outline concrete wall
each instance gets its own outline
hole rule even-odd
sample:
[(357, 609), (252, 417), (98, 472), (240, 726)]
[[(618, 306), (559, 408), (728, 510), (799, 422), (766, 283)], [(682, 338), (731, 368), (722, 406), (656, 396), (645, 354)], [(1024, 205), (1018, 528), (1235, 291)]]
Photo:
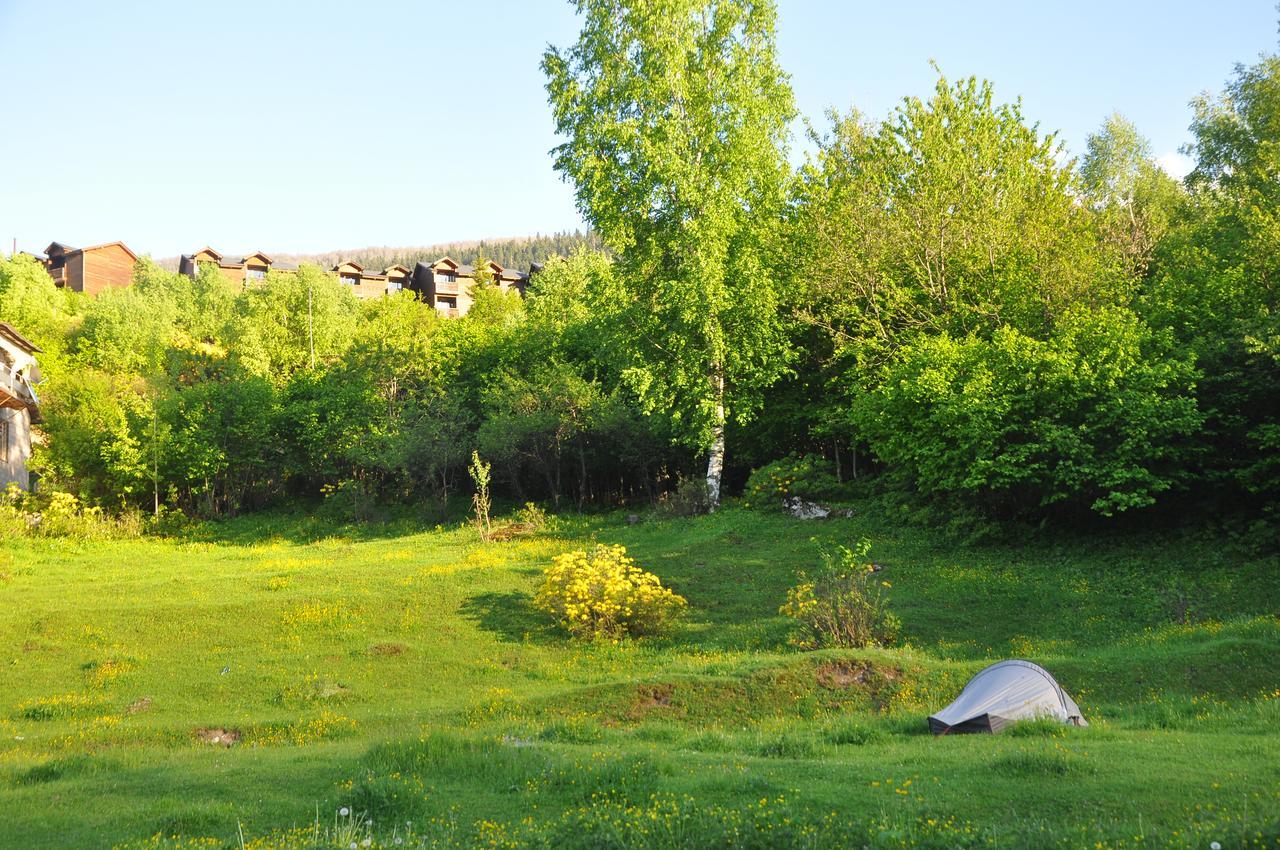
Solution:
[(27, 463), (31, 453), (30, 422), (30, 411), (0, 408), (0, 467), (0, 491), (14, 482), (24, 489), (29, 489), (30, 481)]

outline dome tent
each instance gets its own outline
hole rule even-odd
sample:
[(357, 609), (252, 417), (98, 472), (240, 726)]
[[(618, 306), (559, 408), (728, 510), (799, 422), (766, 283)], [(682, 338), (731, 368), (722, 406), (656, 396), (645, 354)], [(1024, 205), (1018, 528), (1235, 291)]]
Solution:
[(935, 735), (956, 733), (999, 732), (1012, 723), (1039, 718), (1053, 718), (1065, 724), (1087, 726), (1076, 703), (1063, 690), (1048, 671), (1029, 661), (1015, 659), (998, 662), (987, 667), (972, 678), (954, 702), (927, 719), (931, 730)]

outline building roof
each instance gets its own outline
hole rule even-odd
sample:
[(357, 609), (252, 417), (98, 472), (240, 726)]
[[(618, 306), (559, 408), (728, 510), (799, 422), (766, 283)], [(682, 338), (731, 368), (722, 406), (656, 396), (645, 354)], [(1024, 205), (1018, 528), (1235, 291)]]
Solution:
[(43, 353), (41, 349), (23, 336), (11, 325), (6, 322), (0, 321), (0, 337), (7, 339), (13, 344), (30, 354), (39, 353)]
[(138, 259), (137, 255), (122, 242), (117, 240), (112, 242), (98, 244), (82, 248), (76, 248), (52, 241), (45, 251), (45, 255), (51, 255), (56, 252), (68, 256), (89, 252), (118, 245), (134, 260)]

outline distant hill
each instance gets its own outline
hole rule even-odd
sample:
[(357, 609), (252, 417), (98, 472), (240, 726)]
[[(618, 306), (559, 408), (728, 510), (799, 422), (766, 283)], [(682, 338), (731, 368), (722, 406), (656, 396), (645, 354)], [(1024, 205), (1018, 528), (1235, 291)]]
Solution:
[[(312, 263), (328, 269), (341, 261), (352, 260), (367, 268), (382, 268), (399, 263), (411, 268), (419, 261), (433, 261), (445, 255), (468, 265), (483, 256), (507, 268), (527, 270), (532, 263), (542, 263), (551, 257), (568, 255), (580, 246), (603, 251), (603, 243), (599, 235), (591, 231), (576, 231), (521, 237), (502, 237), (420, 246), (400, 247), (376, 246), (311, 254), (291, 254), (268, 251), (273, 260), (295, 263)], [(160, 266), (174, 270), (178, 268), (178, 257), (159, 259)]]

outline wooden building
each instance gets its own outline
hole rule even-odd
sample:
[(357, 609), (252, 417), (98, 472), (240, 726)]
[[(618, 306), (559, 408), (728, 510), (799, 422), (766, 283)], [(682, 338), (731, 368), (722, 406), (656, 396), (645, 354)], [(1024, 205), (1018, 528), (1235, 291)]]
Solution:
[[(378, 270), (368, 269), (353, 260), (340, 261), (328, 270), (359, 299), (373, 299), (407, 289), (446, 316), (465, 316), (474, 302), (475, 269), (445, 256), (432, 263), (419, 262), (413, 270), (398, 264)], [(293, 272), (297, 266), (275, 261), (261, 252), (238, 258), (227, 257), (207, 246), (193, 254), (181, 256), (179, 272), (195, 277), (203, 265), (213, 266), (228, 280), (248, 286), (264, 278), (268, 270)], [(507, 269), (494, 262), (488, 262), (487, 268), (495, 286), (505, 291), (516, 291), (523, 295), (531, 275), (540, 269), (535, 265), (528, 273)]]
[(34, 355), (41, 350), (7, 323), (0, 321), (0, 491), (14, 483), (25, 490), (30, 488), (30, 477), (27, 464), (31, 454), (31, 426), (33, 421), (38, 421), (38, 398), (32, 384), (39, 378)]
[[(473, 290), (476, 284), (476, 269), (469, 265), (461, 264), (446, 256), (432, 263), (418, 263), (412, 278), (411, 286), (423, 300), (432, 305), (442, 314), (450, 317), (465, 315), (474, 302)], [(524, 295), (531, 274), (537, 271), (534, 267), (529, 274), (507, 269), (490, 260), (487, 265), (495, 286), (504, 291), (516, 291)]]
[(46, 248), (43, 263), (57, 285), (95, 296), (108, 287), (125, 287), (131, 284), (137, 255), (122, 242), (118, 241), (84, 248), (74, 248), (54, 241)]
[(189, 255), (182, 255), (179, 264), (179, 272), (195, 278), (201, 265), (212, 265), (227, 279), (237, 284), (250, 285), (261, 282), (269, 270), (288, 272), (296, 272), (297, 266), (293, 264), (275, 261), (263, 252), (258, 252), (239, 258), (226, 256), (208, 247)]
[(379, 272), (367, 270), (361, 265), (353, 261), (344, 261), (329, 269), (338, 275), (340, 283), (350, 287), (357, 298), (364, 299), (378, 298), (402, 290), (410, 281), (410, 270), (398, 264), (383, 269)]

